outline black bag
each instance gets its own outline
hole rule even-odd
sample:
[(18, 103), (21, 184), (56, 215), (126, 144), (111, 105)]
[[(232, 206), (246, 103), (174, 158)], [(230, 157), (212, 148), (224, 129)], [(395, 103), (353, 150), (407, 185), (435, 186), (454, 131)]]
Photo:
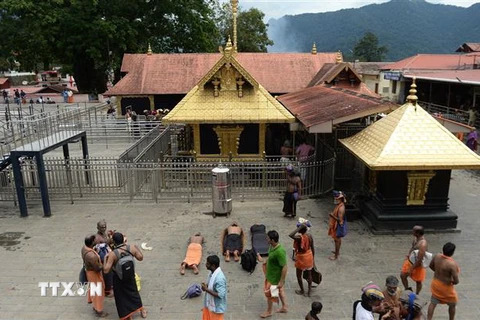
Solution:
[(80, 282), (83, 286), (84, 285), (88, 282), (85, 269), (86, 268), (82, 267), (79, 274), (79, 284)]
[[(318, 271), (316, 267), (315, 267), (311, 270), (312, 278), (312, 282), (318, 285), (320, 285), (320, 284), (322, 280), (322, 274)], [(306, 272), (303, 272), (303, 278), (308, 281)], [(315, 287), (317, 286), (313, 286), (311, 287)]]
[(120, 250), (116, 249), (113, 250), (117, 258), (118, 259), (113, 268), (113, 270), (121, 280), (135, 277), (134, 258), (131, 252), (129, 250), (131, 246), (127, 245), (125, 251), (120, 252)]
[(252, 273), (253, 273), (257, 264), (257, 256), (255, 251), (252, 247), (252, 249), (245, 250), (241, 255), (241, 264), (242, 268), (251, 274)]

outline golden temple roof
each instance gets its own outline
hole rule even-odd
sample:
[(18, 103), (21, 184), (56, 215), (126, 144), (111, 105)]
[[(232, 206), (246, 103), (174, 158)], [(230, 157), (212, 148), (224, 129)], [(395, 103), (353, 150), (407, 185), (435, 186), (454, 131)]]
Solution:
[(415, 94), (411, 92), (410, 98), (408, 102), (382, 119), (376, 122), (352, 137), (339, 140), (346, 148), (373, 170), (431, 170), (464, 169), (480, 169), (480, 157), (472, 151), (461, 141), (451, 133), (427, 112), (416, 103)]
[(220, 93), (220, 96), (214, 97), (211, 91), (207, 90), (203, 90), (197, 85), (186, 95), (168, 115), (162, 118), (162, 122), (167, 123), (279, 123), (294, 122), (295, 118), (282, 104), (275, 99), (261, 85), (256, 89), (252, 88), (244, 90), (244, 96), (239, 98), (236, 91), (228, 91)]

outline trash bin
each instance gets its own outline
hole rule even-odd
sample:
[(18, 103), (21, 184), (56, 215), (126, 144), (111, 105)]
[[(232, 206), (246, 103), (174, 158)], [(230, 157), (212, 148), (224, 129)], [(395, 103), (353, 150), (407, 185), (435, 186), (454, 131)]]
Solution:
[(212, 169), (212, 190), (213, 212), (214, 218), (218, 214), (225, 214), (228, 216), (231, 212), (232, 208), (231, 189), (231, 177), (230, 170), (221, 164), (219, 164), (216, 168)]

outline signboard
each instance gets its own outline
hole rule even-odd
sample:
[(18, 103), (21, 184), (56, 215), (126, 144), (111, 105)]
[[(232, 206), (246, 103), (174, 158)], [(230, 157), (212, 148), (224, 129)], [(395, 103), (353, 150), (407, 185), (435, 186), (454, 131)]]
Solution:
[(401, 77), (401, 73), (399, 72), (384, 72), (384, 79), (386, 80), (390, 80), (399, 81)]

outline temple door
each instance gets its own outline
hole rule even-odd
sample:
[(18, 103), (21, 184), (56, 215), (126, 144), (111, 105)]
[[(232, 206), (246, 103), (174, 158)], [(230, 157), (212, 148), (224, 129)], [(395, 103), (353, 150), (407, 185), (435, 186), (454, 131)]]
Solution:
[(221, 157), (229, 157), (230, 153), (234, 156), (238, 156), (238, 149), (240, 141), (240, 136), (245, 127), (241, 126), (232, 126), (220, 125), (214, 128), (215, 133), (216, 131), (220, 152)]

